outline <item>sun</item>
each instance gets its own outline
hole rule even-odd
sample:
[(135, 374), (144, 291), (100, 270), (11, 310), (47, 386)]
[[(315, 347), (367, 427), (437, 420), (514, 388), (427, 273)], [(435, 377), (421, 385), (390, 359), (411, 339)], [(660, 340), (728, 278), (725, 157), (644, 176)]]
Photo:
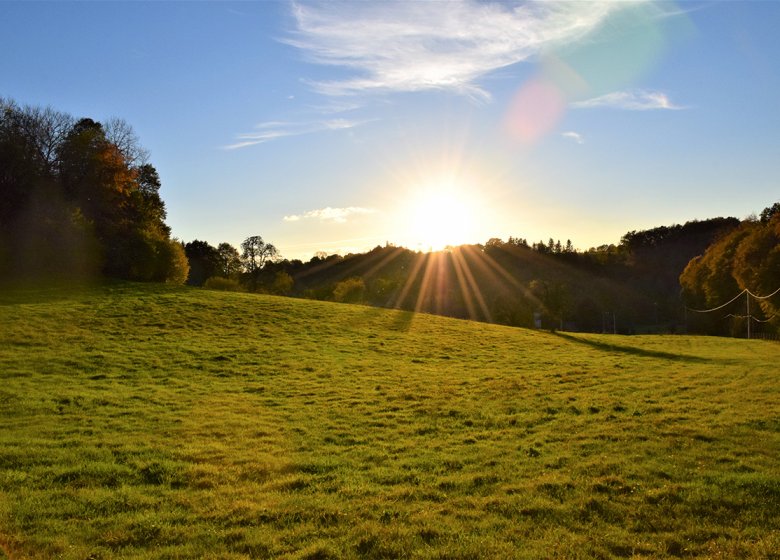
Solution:
[(411, 191), (404, 214), (407, 229), (405, 233), (409, 240), (408, 245), (412, 248), (428, 251), (438, 251), (446, 247), (476, 242), (475, 237), (479, 205), (473, 196), (462, 186), (451, 181), (439, 181), (415, 188)]

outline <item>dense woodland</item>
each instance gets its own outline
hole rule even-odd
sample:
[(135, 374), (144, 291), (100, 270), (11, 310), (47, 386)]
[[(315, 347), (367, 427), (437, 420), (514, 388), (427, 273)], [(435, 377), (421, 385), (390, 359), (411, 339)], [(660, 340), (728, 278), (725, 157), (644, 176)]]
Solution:
[[(738, 300), (730, 309), (700, 316), (690, 309), (713, 308), (729, 300), (746, 287), (767, 295), (780, 286), (780, 202), (753, 219), (720, 218), (626, 233), (618, 245), (607, 245), (581, 252), (574, 249), (572, 243), (551, 240), (530, 244), (522, 238), (490, 239), (485, 244), (460, 246), (436, 253), (423, 253), (389, 245), (365, 253), (342, 256), (320, 253), (307, 262), (281, 259), (273, 245), (264, 242), (260, 236), (247, 238), (240, 252), (225, 242), (216, 248), (201, 240), (184, 245), (191, 267), (188, 283), (220, 289), (236, 289), (405, 309), (517, 326), (613, 333), (691, 332), (744, 335), (747, 317), (728, 310), (742, 309)], [(776, 335), (778, 322), (774, 316), (780, 293), (757, 304), (751, 313), (753, 335)], [(710, 268), (691, 277), (698, 263)], [(732, 246), (739, 241), (741, 249), (735, 252)]]
[(743, 298), (726, 307), (703, 315), (693, 311), (721, 306), (747, 287), (758, 295), (774, 295), (759, 301), (750, 312), (752, 336), (778, 335), (780, 293), (773, 293), (780, 285), (780, 202), (762, 212), (760, 219), (719, 218), (626, 233), (618, 245), (607, 245), (581, 252), (574, 249), (571, 242), (550, 241), (530, 244), (521, 238), (489, 239), (485, 244), (460, 246), (436, 253), (423, 253), (389, 245), (362, 254), (328, 255), (321, 253), (307, 262), (282, 259), (274, 247), (255, 235), (242, 243), (242, 253), (224, 242), (216, 248), (200, 240), (184, 245), (192, 269), (188, 283), (220, 289), (236, 289), (405, 309), (517, 326), (613, 333), (694, 333), (746, 335), (746, 316)]
[[(570, 240), (529, 243), (524, 238), (490, 239), (483, 244), (460, 246), (432, 254), (388, 245), (364, 253), (343, 256), (320, 253), (307, 262), (283, 259), (274, 245), (255, 234), (236, 247), (224, 242), (215, 247), (205, 241), (180, 242), (170, 238), (158, 175), (129, 125), (117, 119), (101, 124), (88, 118), (78, 119), (48, 108), (21, 107), (12, 101), (0, 99), (0, 274), (4, 278), (86, 278), (98, 276), (135, 280), (175, 282), (217, 289), (243, 290), (405, 309), (517, 326), (614, 333), (694, 332), (743, 336), (749, 321), (755, 335), (780, 333), (780, 293), (765, 298), (780, 288), (780, 202), (763, 210), (758, 218), (718, 218), (625, 233), (618, 245), (606, 245), (578, 252)], [(759, 297), (748, 310), (750, 294), (707, 314), (694, 311), (719, 307), (746, 289)]]
[(780, 225), (780, 203), (776, 203), (762, 212), (759, 219), (746, 220), (728, 233), (717, 238), (702, 255), (694, 257), (688, 264), (680, 277), (683, 299), (692, 307), (697, 309), (718, 308), (733, 298), (735, 294), (750, 291), (732, 303), (710, 313), (689, 313), (689, 322), (695, 330), (710, 333), (741, 335), (746, 331), (748, 316), (752, 330), (756, 332), (778, 333), (780, 329)]
[(270, 262), (257, 272), (254, 284), (269, 292), (406, 309), (526, 327), (539, 326), (572, 330), (634, 332), (680, 330), (682, 314), (678, 276), (689, 260), (702, 252), (719, 233), (740, 223), (733, 219), (718, 219), (627, 234), (618, 246), (606, 246), (581, 253), (554, 240), (532, 244), (517, 238), (507, 240), (491, 239), (483, 245), (462, 246), (435, 253), (421, 253), (394, 246), (377, 247), (366, 254), (317, 256), (308, 262), (278, 260)]
[(188, 263), (180, 244), (170, 239), (170, 230), (165, 223), (165, 206), (159, 194), (160, 182), (156, 169), (147, 162), (147, 155), (129, 125), (118, 118), (102, 124), (88, 118), (78, 119), (49, 108), (21, 107), (12, 101), (0, 99), (0, 262), (0, 275), (26, 278), (33, 277), (82, 278), (97, 275), (134, 280), (184, 282), (188, 273)]

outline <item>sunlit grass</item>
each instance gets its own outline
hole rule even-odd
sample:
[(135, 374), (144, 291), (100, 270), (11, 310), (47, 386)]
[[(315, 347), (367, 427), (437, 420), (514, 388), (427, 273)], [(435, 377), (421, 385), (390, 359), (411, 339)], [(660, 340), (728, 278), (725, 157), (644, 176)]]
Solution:
[(0, 296), (0, 544), (15, 558), (464, 558), (777, 557), (780, 540), (780, 404), (777, 376), (780, 345), (766, 342), (692, 337), (621, 337), (553, 334), (356, 306), (155, 286), (117, 284), (97, 288), (6, 290)]

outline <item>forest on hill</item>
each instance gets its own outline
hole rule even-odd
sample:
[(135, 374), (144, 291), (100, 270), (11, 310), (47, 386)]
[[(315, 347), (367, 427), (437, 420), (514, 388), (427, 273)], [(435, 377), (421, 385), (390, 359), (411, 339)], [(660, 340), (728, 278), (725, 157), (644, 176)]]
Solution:
[(605, 246), (582, 253), (553, 240), (529, 245), (524, 239), (490, 240), (483, 245), (465, 245), (434, 253), (423, 253), (392, 246), (378, 247), (365, 254), (318, 256), (307, 263), (279, 260), (267, 263), (257, 273), (256, 285), (272, 292), (284, 287), (292, 295), (405, 309), (517, 326), (602, 332), (644, 332), (679, 330), (682, 316), (678, 276), (692, 257), (702, 253), (719, 234), (739, 224), (736, 219), (715, 219), (643, 232), (629, 232), (617, 246)]
[(766, 294), (780, 286), (780, 202), (764, 210), (758, 219), (717, 218), (626, 233), (617, 245), (606, 245), (580, 252), (574, 249), (571, 242), (550, 241), (530, 244), (522, 238), (490, 239), (484, 244), (455, 246), (439, 252), (425, 253), (391, 245), (348, 256), (319, 254), (307, 262), (282, 259), (274, 246), (255, 235), (242, 243), (242, 252), (223, 242), (218, 248), (197, 240), (184, 245), (190, 264), (189, 284), (220, 289), (239, 289), (299, 297), (389, 307), (523, 327), (631, 334), (638, 333), (696, 333), (744, 336), (747, 321), (751, 321), (753, 336), (777, 336), (780, 293), (760, 300), (747, 318), (738, 302), (723, 312), (699, 317), (693, 310), (719, 306), (746, 288)]
[[(524, 238), (490, 239), (483, 244), (464, 245), (429, 254), (387, 244), (361, 254), (333, 255), (319, 253), (307, 262), (283, 259), (274, 245), (253, 234), (237, 248), (225, 242), (215, 247), (203, 240), (183, 242), (171, 238), (158, 174), (129, 124), (116, 118), (102, 124), (88, 118), (77, 119), (52, 109), (24, 106), (0, 99), (0, 278), (87, 278), (99, 276), (132, 280), (184, 283), (218, 289), (240, 290), (404, 309), (515, 326), (611, 333), (687, 332), (742, 335), (750, 323), (753, 334), (780, 334), (780, 202), (763, 210), (759, 216), (743, 220), (722, 217), (626, 233), (617, 244), (577, 251), (570, 240), (565, 243), (551, 239), (530, 244)], [(737, 298), (728, 306), (720, 307), (742, 293), (755, 303)], [(693, 310), (715, 309), (719, 312), (700, 314)]]
[[(390, 245), (376, 247), (369, 252), (344, 256), (319, 254), (307, 262), (282, 259), (273, 245), (254, 235), (242, 244), (242, 252), (223, 242), (216, 248), (201, 240), (184, 244), (190, 263), (190, 284), (222, 289), (241, 289), (292, 296), (403, 309), (515, 326), (594, 332), (629, 333), (690, 332), (739, 335), (745, 331), (746, 317), (727, 312), (701, 318), (688, 308), (699, 309), (727, 301), (747, 286), (768, 293), (773, 284), (780, 285), (778, 261), (780, 254), (780, 202), (762, 211), (761, 216), (741, 221), (735, 218), (718, 218), (625, 233), (618, 245), (606, 245), (581, 252), (574, 249), (571, 242), (550, 241), (530, 244), (523, 238), (491, 239), (484, 244), (453, 247), (443, 251), (424, 253)], [(752, 312), (753, 334), (777, 334), (775, 314), (780, 297), (762, 299)], [(713, 267), (719, 274), (691, 276), (696, 262)], [(748, 254), (754, 273), (738, 275), (744, 266)], [(739, 253), (731, 247), (738, 242), (742, 243)]]

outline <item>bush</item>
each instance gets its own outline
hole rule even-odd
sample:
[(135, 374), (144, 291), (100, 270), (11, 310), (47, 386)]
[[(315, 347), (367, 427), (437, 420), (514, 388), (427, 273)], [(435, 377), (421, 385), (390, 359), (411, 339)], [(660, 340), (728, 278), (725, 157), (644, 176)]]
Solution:
[(188, 278), (189, 272), (189, 263), (181, 243), (174, 239), (160, 239), (158, 242), (158, 259), (157, 280), (175, 284), (184, 284)]
[(278, 295), (288, 295), (292, 292), (294, 285), (294, 280), (289, 274), (283, 271), (280, 271), (276, 273), (274, 281), (271, 287), (271, 292)]
[(204, 288), (223, 291), (242, 291), (241, 286), (237, 280), (223, 277), (214, 276), (207, 279), (204, 284)]
[(363, 279), (359, 277), (353, 277), (338, 283), (335, 287), (333, 293), (333, 299), (338, 302), (353, 303), (357, 303), (363, 301), (366, 289), (366, 287)]

